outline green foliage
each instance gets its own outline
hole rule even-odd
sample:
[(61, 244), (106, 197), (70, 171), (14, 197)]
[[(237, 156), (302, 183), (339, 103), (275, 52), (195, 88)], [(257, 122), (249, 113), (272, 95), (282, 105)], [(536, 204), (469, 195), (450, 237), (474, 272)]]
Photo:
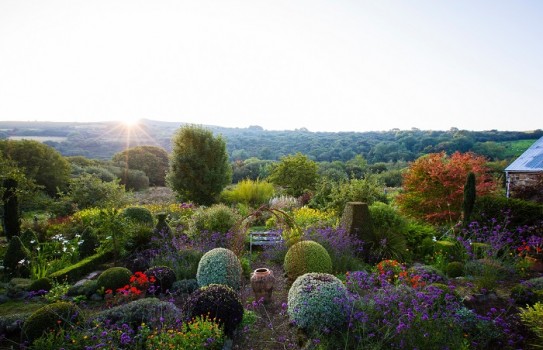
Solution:
[(384, 192), (384, 185), (376, 176), (368, 175), (362, 179), (351, 179), (331, 186), (329, 194), (326, 197), (326, 209), (332, 209), (339, 213), (342, 213), (347, 202), (363, 202), (369, 205), (373, 204), (375, 202), (380, 202), (387, 203), (387, 198)]
[(107, 321), (111, 324), (116, 324), (120, 325), (125, 324), (129, 325), (132, 329), (136, 329), (143, 323), (152, 328), (161, 326), (164, 324), (174, 324), (176, 319), (178, 319), (181, 311), (172, 303), (167, 301), (162, 301), (157, 298), (143, 298), (102, 311), (93, 317), (94, 321), (102, 323)]
[(215, 204), (208, 208), (200, 207), (194, 213), (189, 223), (189, 232), (193, 235), (198, 235), (201, 231), (227, 233), (240, 220), (240, 216), (227, 206), (223, 204)]
[(98, 285), (96, 280), (88, 280), (80, 284), (74, 285), (73, 285), (67, 290), (66, 295), (69, 296), (81, 296), (81, 295), (85, 296), (89, 299), (98, 289)]
[(27, 248), (23, 244), (18, 236), (13, 236), (10, 240), (4, 256), (4, 266), (6, 269), (9, 276), (16, 277), (30, 277), (30, 271), (28, 266), (30, 263), (31, 255)]
[(273, 197), (275, 191), (273, 185), (266, 181), (245, 179), (237, 183), (233, 188), (224, 190), (221, 194), (221, 198), (228, 203), (241, 203), (255, 207), (265, 204)]
[(533, 278), (518, 284), (513, 287), (510, 295), (517, 305), (532, 305), (539, 301), (539, 302), (543, 302), (543, 277), (536, 277), (538, 278)]
[(132, 276), (132, 272), (128, 269), (123, 267), (113, 267), (106, 270), (101, 273), (97, 280), (98, 289), (104, 288), (104, 291), (111, 289), (113, 292), (117, 289), (130, 284), (130, 277)]
[(451, 278), (455, 278), (458, 277), (463, 276), (464, 272), (464, 265), (462, 262), (456, 261), (452, 261), (447, 264), (446, 271), (447, 275)]
[(288, 294), (288, 315), (291, 321), (294, 321), (297, 327), (310, 331), (320, 332), (335, 329), (342, 328), (347, 320), (348, 310), (346, 310), (347, 304), (347, 289), (339, 279), (332, 275), (324, 273), (307, 273), (297, 278), (292, 285)]
[(188, 322), (183, 323), (179, 329), (162, 329), (151, 333), (146, 343), (146, 349), (152, 350), (169, 349), (192, 349), (197, 350), (202, 349), (219, 350), (223, 348), (224, 338), (224, 334), (217, 321), (208, 317), (206, 314), (201, 316), (197, 316)]
[(294, 155), (285, 156), (281, 158), (280, 162), (274, 167), (269, 178), (270, 182), (284, 188), (287, 194), (295, 196), (300, 196), (305, 192), (314, 190), (318, 177), (317, 172), (318, 168), (317, 164), (302, 153), (299, 152)]
[(224, 328), (225, 334), (231, 337), (234, 331), (241, 322), (243, 318), (244, 310), (240, 299), (237, 293), (231, 288), (225, 285), (219, 284), (212, 284), (199, 289), (190, 295), (185, 304), (185, 309), (189, 318), (193, 318), (199, 316), (209, 315), (209, 317), (216, 319)]
[(79, 258), (83, 259), (96, 254), (98, 248), (100, 244), (98, 237), (94, 230), (88, 229), (83, 231), (81, 235), (81, 242), (79, 245)]
[(325, 211), (323, 210), (315, 209), (305, 206), (300, 208), (294, 209), (292, 213), (293, 218), (297, 226), (301, 229), (313, 228), (336, 227), (338, 224), (338, 218), (335, 212), (330, 210)]
[(75, 264), (68, 266), (49, 275), (50, 279), (62, 280), (75, 281), (80, 278), (89, 273), (98, 269), (100, 265), (112, 259), (112, 251), (103, 251), (88, 257), (82, 260)]
[(434, 248), (435, 252), (441, 253), (447, 261), (461, 261), (465, 255), (465, 249), (458, 241), (444, 240), (439, 240), (434, 242)]
[(170, 267), (164, 266), (152, 266), (144, 272), (147, 277), (151, 279), (151, 276), (155, 277), (156, 282), (152, 283), (155, 289), (155, 293), (165, 293), (171, 290), (174, 282), (176, 281), (176, 276), (174, 271)]
[(157, 219), (157, 223), (155, 226), (154, 230), (153, 230), (155, 235), (159, 235), (162, 236), (167, 237), (171, 236), (172, 232), (172, 230), (167, 221), (167, 217), (168, 217), (167, 213), (163, 212), (161, 212), (156, 214)]
[(123, 185), (127, 190), (140, 191), (145, 190), (149, 188), (149, 179), (143, 171), (116, 167), (111, 166), (107, 168), (119, 179), (119, 184)]
[(46, 144), (31, 140), (0, 140), (0, 152), (5, 158), (13, 160), (17, 166), (24, 172), (26, 178), (34, 180), (39, 185), (43, 186), (47, 193), (52, 196), (56, 194), (58, 189), (64, 188), (68, 182), (70, 171), (70, 166), (67, 160), (57, 151)]
[(174, 266), (169, 266), (174, 268), (176, 275), (177, 279), (192, 279), (196, 278), (199, 262), (203, 255), (203, 253), (198, 250), (194, 249), (182, 249), (176, 254)]
[(523, 308), (520, 309), (520, 316), (521, 320), (535, 335), (537, 339), (537, 343), (533, 345), (538, 348), (542, 348), (541, 344), (543, 344), (543, 302), (538, 302), (531, 307)]
[(316, 242), (307, 240), (305, 241), (301, 241), (291, 246), (286, 254), (283, 265), (285, 272), (290, 280), (294, 280), (298, 277), (306, 273), (315, 272), (328, 273), (332, 273), (332, 262), (330, 256), (324, 247)]
[(37, 248), (39, 243), (37, 234), (31, 229), (28, 228), (24, 230), (20, 236), (21, 241), (25, 247), (29, 249), (29, 251), (33, 251), (36, 247)]
[(129, 232), (129, 236), (125, 243), (125, 249), (129, 252), (134, 252), (145, 249), (152, 243), (153, 234), (154, 230), (147, 225), (141, 224), (136, 224), (131, 226)]
[(17, 180), (12, 178), (8, 178), (3, 181), (3, 186), (5, 190), (3, 194), (3, 207), (4, 211), (2, 220), (4, 225), (4, 233), (9, 240), (14, 236), (20, 236), (21, 232), (21, 227), (20, 212), (18, 196), (17, 190), (18, 184)]
[(168, 167), (168, 153), (163, 148), (159, 147), (146, 145), (147, 146), (139, 146), (127, 149), (113, 156), (113, 161), (119, 165), (119, 167), (134, 170), (140, 170), (149, 178), (149, 185), (154, 186), (165, 186), (165, 178)]
[(216, 248), (209, 251), (203, 255), (199, 262), (196, 276), (200, 287), (206, 286), (212, 284), (222, 284), (230, 287), (237, 291), (239, 291), (241, 287), (241, 279), (242, 269), (241, 264), (237, 256), (230, 250), (223, 248)]
[(49, 291), (53, 288), (53, 283), (51, 279), (46, 277), (44, 277), (33, 281), (29, 288), (29, 291), (38, 291), (42, 290)]
[(122, 210), (121, 215), (128, 219), (137, 223), (144, 224), (152, 227), (154, 224), (154, 220), (150, 210), (144, 207), (127, 207)]
[(67, 302), (57, 302), (43, 307), (34, 312), (24, 323), (22, 327), (22, 336), (31, 343), (45, 333), (50, 331), (57, 332), (60, 328), (72, 327), (84, 319), (83, 318), (80, 309), (74, 304)]
[(53, 285), (52, 287), (46, 295), (45, 293), (45, 299), (50, 303), (52, 303), (64, 300), (65, 296), (69, 290), (70, 286), (67, 282), (59, 283), (53, 281)]
[(512, 227), (526, 225), (530, 226), (538, 224), (543, 216), (543, 205), (538, 203), (511, 198), (507, 198), (504, 196), (494, 196), (488, 195), (477, 197), (473, 214), (472, 221), (476, 221), (483, 222), (489, 218), (493, 218), (498, 222), (503, 222), (508, 221)]
[(69, 186), (68, 193), (62, 196), (63, 202), (72, 207), (65, 209), (68, 213), (72, 211), (74, 207), (80, 210), (88, 208), (102, 208), (119, 207), (126, 203), (127, 199), (123, 186), (119, 185), (117, 181), (113, 182), (104, 182), (98, 178), (88, 174), (69, 180)]
[(434, 226), (425, 223), (412, 220), (408, 220), (405, 232), (405, 236), (407, 241), (407, 246), (410, 251), (413, 255), (413, 259), (418, 260), (422, 260), (426, 255), (433, 254), (433, 243), (432, 239), (438, 234)]
[(188, 125), (181, 128), (172, 139), (172, 152), (170, 160), (170, 166), (167, 176), (167, 181), (169, 185), (179, 196), (182, 200), (195, 202), (199, 204), (208, 205), (214, 203), (224, 187), (231, 182), (232, 172), (228, 159), (225, 143), (221, 136), (214, 137), (211, 131), (194, 125)]

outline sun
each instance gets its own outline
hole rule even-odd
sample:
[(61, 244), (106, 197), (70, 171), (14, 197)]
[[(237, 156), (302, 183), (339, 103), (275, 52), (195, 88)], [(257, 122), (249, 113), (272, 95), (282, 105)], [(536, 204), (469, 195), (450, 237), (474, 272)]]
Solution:
[(138, 125), (140, 121), (139, 119), (127, 117), (119, 121), (121, 124), (127, 128), (132, 128)]

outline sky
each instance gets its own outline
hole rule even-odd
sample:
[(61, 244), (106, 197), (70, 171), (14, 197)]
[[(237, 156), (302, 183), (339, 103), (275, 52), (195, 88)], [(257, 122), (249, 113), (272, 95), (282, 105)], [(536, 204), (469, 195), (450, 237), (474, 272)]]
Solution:
[(311, 131), (384, 131), (394, 129), (448, 130), (453, 127), (468, 130), (500, 130), (523, 131), (543, 128), (543, 1), (537, 0), (327, 0), (146, 0), (0, 0), (0, 121), (135, 121), (143, 118), (157, 120), (241, 128), (257, 125), (269, 130), (290, 130), (305, 128)]

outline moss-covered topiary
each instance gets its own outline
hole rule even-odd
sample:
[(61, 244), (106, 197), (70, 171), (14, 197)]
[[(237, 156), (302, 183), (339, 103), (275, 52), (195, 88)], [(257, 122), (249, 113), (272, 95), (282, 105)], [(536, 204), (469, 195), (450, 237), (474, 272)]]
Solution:
[(125, 324), (129, 325), (133, 329), (137, 329), (143, 322), (152, 329), (163, 326), (163, 324), (174, 324), (176, 320), (180, 318), (181, 312), (173, 303), (166, 301), (162, 301), (157, 298), (143, 298), (103, 311), (96, 315), (93, 319), (98, 322), (107, 322), (110, 324), (116, 324), (120, 325)]
[(332, 273), (332, 262), (328, 253), (324, 247), (316, 242), (307, 240), (296, 243), (288, 250), (284, 260), (284, 269), (289, 279), (294, 280), (298, 277), (306, 273), (313, 272)]
[(449, 277), (452, 278), (463, 276), (464, 272), (464, 264), (461, 262), (457, 261), (453, 261), (453, 262), (448, 263), (446, 267), (446, 272)]
[(208, 315), (212, 318), (216, 318), (220, 324), (224, 326), (225, 334), (231, 337), (235, 329), (242, 321), (244, 310), (240, 299), (237, 293), (231, 288), (227, 286), (219, 284), (212, 284), (199, 289), (192, 293), (186, 302), (185, 307), (188, 319), (198, 316)]
[(122, 267), (113, 267), (108, 269), (101, 273), (97, 280), (97, 285), (98, 289), (104, 288), (104, 292), (111, 289), (114, 292), (116, 289), (121, 288), (130, 283), (131, 271), (126, 268)]
[(24, 323), (22, 329), (22, 336), (31, 343), (46, 332), (55, 331), (60, 329), (74, 326), (79, 322), (83, 321), (80, 309), (74, 304), (67, 302), (55, 302), (39, 309), (32, 314)]
[(53, 286), (52, 280), (46, 277), (43, 277), (32, 282), (32, 283), (29, 288), (29, 291), (38, 291), (42, 290), (49, 291)]
[(224, 248), (216, 248), (209, 251), (203, 255), (199, 262), (196, 277), (200, 287), (206, 286), (212, 284), (222, 284), (230, 287), (237, 291), (239, 291), (241, 287), (241, 280), (242, 268), (239, 260), (235, 254), (231, 250)]
[(152, 227), (154, 223), (153, 217), (149, 209), (142, 207), (128, 207), (123, 210), (121, 214), (126, 218), (134, 222), (144, 224)]
[(341, 328), (347, 322), (348, 306), (347, 289), (339, 279), (332, 275), (324, 273), (307, 273), (297, 278), (292, 285), (288, 294), (288, 314), (291, 321), (294, 321), (297, 326), (303, 329), (320, 332), (322, 331)]
[(79, 279), (86, 274), (98, 270), (102, 264), (110, 260), (113, 256), (112, 251), (103, 251), (101, 252), (86, 258), (82, 260), (75, 264), (69, 266), (61, 270), (57, 271), (48, 276), (52, 279), (59, 281), (64, 281), (73, 282)]
[(176, 276), (174, 271), (170, 268), (166, 266), (154, 266), (144, 271), (145, 275), (149, 278), (154, 277), (155, 281), (156, 282), (152, 283), (153, 288), (149, 288), (156, 294), (161, 293), (165, 293), (171, 290), (174, 282), (176, 281)]
[(15, 277), (28, 277), (30, 273), (29, 265), (31, 256), (29, 251), (23, 244), (18, 236), (13, 236), (10, 240), (4, 256), (4, 267), (6, 268), (8, 275)]

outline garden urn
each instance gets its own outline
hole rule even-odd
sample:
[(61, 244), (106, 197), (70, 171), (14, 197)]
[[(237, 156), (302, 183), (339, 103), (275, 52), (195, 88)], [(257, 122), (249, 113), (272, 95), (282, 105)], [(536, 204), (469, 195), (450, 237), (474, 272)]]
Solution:
[(255, 300), (258, 301), (262, 298), (265, 304), (269, 304), (272, 300), (272, 294), (274, 286), (275, 280), (274, 276), (273, 271), (267, 268), (257, 268), (251, 275), (250, 281), (253, 291), (255, 295)]

